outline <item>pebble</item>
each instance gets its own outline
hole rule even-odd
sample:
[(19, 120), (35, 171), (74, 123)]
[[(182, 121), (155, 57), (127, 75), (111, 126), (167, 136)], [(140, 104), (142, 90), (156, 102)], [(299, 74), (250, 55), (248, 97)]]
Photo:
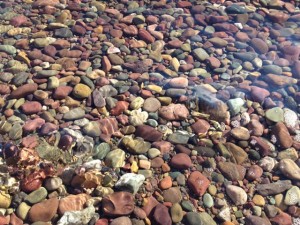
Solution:
[(128, 192), (125, 192), (121, 191), (123, 192), (116, 192), (105, 197), (102, 201), (102, 209), (105, 214), (112, 216), (119, 216), (128, 215), (132, 213), (134, 209), (134, 199), (132, 195)]
[(32, 192), (28, 195), (25, 197), (24, 201), (32, 205), (40, 202), (44, 200), (45, 199), (46, 199), (48, 193), (46, 189), (44, 187), (40, 187), (40, 188)]
[(207, 189), (210, 183), (210, 182), (203, 174), (198, 171), (193, 171), (188, 178), (187, 182), (189, 187), (190, 187), (197, 196), (203, 196)]
[(226, 192), (230, 198), (234, 203), (234, 204), (238, 205), (242, 205), (246, 203), (247, 201), (247, 195), (245, 191), (241, 188), (237, 186), (231, 185), (227, 185), (226, 188)]
[(4, 208), (5, 209), (9, 208), (10, 204), (11, 204), (11, 200), (12, 200), (10, 195), (6, 193), (3, 191), (1, 191), (0, 194), (0, 201), (1, 199), (0, 204), (0, 208)]
[(280, 159), (279, 165), (278, 167), (282, 174), (287, 177), (294, 180), (300, 180), (300, 168), (298, 166), (293, 160), (289, 159), (282, 159), (281, 161)]
[(116, 188), (121, 190), (124, 191), (128, 191), (134, 194), (138, 191), (140, 187), (143, 183), (145, 179), (146, 178), (142, 175), (140, 174), (128, 173), (123, 175), (122, 175), (115, 185)]
[(55, 215), (58, 207), (59, 201), (57, 198), (52, 198), (42, 202), (34, 204), (30, 209), (28, 213), (28, 217), (30, 221), (35, 222), (40, 221), (47, 222), (51, 220)]

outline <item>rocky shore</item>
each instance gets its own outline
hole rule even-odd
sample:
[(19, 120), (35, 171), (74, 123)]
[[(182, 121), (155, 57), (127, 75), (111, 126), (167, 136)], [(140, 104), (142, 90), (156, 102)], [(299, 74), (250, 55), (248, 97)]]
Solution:
[(205, 1), (199, 0), (184, 1), (170, 0), (155, 1), (147, 0), (135, 1), (61, 0), (10, 0), (0, 1), (0, 225), (172, 225), (300, 225), (300, 137), (299, 114), (300, 92), (299, 88), (300, 70), (300, 11), (297, 1), (263, 0), (232, 1), (218, 0)]

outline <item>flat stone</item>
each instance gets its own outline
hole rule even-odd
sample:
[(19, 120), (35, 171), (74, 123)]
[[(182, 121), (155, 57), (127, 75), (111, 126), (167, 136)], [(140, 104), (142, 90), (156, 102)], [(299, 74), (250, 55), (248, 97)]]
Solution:
[(256, 185), (256, 189), (258, 192), (260, 194), (264, 196), (275, 195), (283, 192), (292, 187), (291, 181), (289, 180), (281, 180), (276, 182), (268, 184), (258, 184)]

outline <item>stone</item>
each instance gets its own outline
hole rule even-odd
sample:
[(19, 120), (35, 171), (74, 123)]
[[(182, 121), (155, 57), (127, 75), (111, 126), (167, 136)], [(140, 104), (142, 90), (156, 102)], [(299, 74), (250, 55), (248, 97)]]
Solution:
[(41, 111), (42, 109), (42, 104), (41, 106), (40, 102), (35, 101), (31, 101), (29, 102), (25, 102), (25, 103), (21, 105), (21, 108), (24, 113), (28, 115), (33, 114), (35, 114)]
[(155, 206), (153, 214), (154, 221), (155, 221), (157, 225), (172, 225), (172, 221), (168, 211), (168, 208), (162, 204), (157, 204), (159, 205)]
[(59, 214), (63, 215), (64, 214), (67, 212), (74, 211), (79, 211), (83, 209), (86, 203), (90, 197), (86, 194), (79, 194), (77, 195), (70, 195), (61, 199), (60, 198), (58, 209)]
[(199, 61), (203, 61), (206, 60), (209, 56), (207, 52), (202, 48), (197, 48), (193, 50), (193, 53), (197, 60), (198, 59)]
[(10, 93), (9, 97), (11, 98), (15, 98), (17, 99), (22, 98), (28, 95), (33, 93), (37, 90), (38, 86), (38, 85), (34, 83), (32, 84), (25, 84), (19, 87), (15, 90)]
[(4, 208), (5, 209), (9, 208), (10, 205), (12, 200), (11, 196), (3, 191), (0, 191), (0, 208)]
[(212, 197), (209, 193), (205, 193), (203, 196), (203, 203), (205, 207), (210, 208), (214, 205), (214, 201)]
[(300, 199), (300, 189), (296, 186), (294, 186), (288, 190), (285, 195), (284, 204), (289, 205), (287, 206), (294, 205), (295, 205), (299, 203)]
[(210, 125), (206, 120), (200, 119), (198, 121), (191, 125), (191, 127), (197, 136), (198, 135), (206, 135), (210, 127)]
[(262, 218), (258, 216), (257, 216), (250, 215), (246, 217), (245, 220), (246, 224), (249, 225), (271, 225), (270, 221), (268, 219), (264, 218)]
[(92, 91), (89, 86), (88, 86), (84, 84), (78, 84), (74, 87), (73, 91), (73, 95), (77, 98), (81, 98), (80, 99), (89, 97), (91, 95)]
[(167, 106), (162, 106), (159, 110), (159, 115), (163, 118), (167, 120), (183, 120), (187, 118), (189, 114), (189, 112), (185, 106), (181, 104), (171, 104)]
[(161, 107), (161, 103), (160, 102), (157, 98), (149, 97), (151, 98), (148, 98), (144, 101), (143, 106), (143, 110), (149, 112), (156, 112)]
[(283, 192), (292, 187), (291, 181), (289, 180), (280, 180), (278, 181), (273, 183), (265, 184), (258, 184), (256, 185), (256, 189), (260, 195), (267, 196), (271, 195), (275, 195)]
[(172, 133), (168, 136), (167, 141), (171, 142), (173, 144), (187, 144), (189, 140), (189, 135), (187, 134), (183, 134), (179, 132), (175, 132), (177, 133)]
[(255, 180), (261, 177), (263, 173), (263, 170), (260, 166), (256, 165), (251, 165), (250, 168), (248, 168), (246, 176), (247, 179), (251, 181)]
[(93, 206), (89, 206), (81, 211), (69, 211), (65, 213), (64, 214), (59, 220), (57, 223), (59, 225), (72, 225), (70, 224), (83, 225), (88, 224), (95, 214), (95, 209)]
[(3, 52), (4, 52), (11, 55), (15, 55), (17, 52), (16, 48), (14, 46), (8, 45), (0, 45), (0, 51)]
[(177, 187), (172, 187), (168, 189), (163, 191), (163, 193), (164, 201), (174, 203), (178, 203), (182, 200), (182, 196), (179, 188)]
[(85, 134), (92, 137), (96, 137), (100, 136), (101, 132), (101, 130), (98, 122), (96, 121), (92, 121), (90, 122), (84, 126), (82, 130), (84, 134)]
[(187, 154), (183, 153), (179, 153), (175, 155), (171, 158), (170, 165), (176, 169), (178, 169), (182, 170), (190, 168), (192, 166), (192, 162), (190, 158)]
[(265, 204), (265, 200), (263, 196), (259, 195), (256, 194), (252, 199), (253, 203), (258, 206), (264, 206)]
[(278, 167), (282, 174), (287, 177), (294, 180), (300, 180), (300, 169), (296, 163), (293, 160), (289, 159), (281, 159), (279, 163), (279, 167)]
[(182, 208), (179, 203), (174, 203), (176, 204), (173, 204), (170, 210), (171, 218), (173, 223), (178, 223), (182, 221), (183, 217), (183, 212)]
[(178, 77), (176, 78), (172, 78), (168, 83), (169, 86), (173, 88), (186, 88), (188, 85), (188, 79), (183, 77)]
[(227, 142), (225, 145), (227, 149), (232, 155), (231, 160), (236, 163), (238, 164), (242, 164), (244, 162), (248, 159), (248, 154), (240, 147), (230, 142)]
[(116, 150), (111, 151), (106, 155), (105, 160), (105, 164), (110, 167), (115, 168), (121, 167), (124, 166), (125, 162), (125, 152), (123, 150), (119, 149), (114, 149)]
[(111, 216), (123, 216), (128, 215), (132, 213), (134, 209), (134, 198), (132, 194), (128, 192), (122, 192), (116, 192), (107, 196), (102, 199), (102, 209), (104, 213), (105, 214)]
[(21, 219), (24, 220), (26, 219), (29, 211), (31, 207), (24, 202), (21, 202), (18, 207), (16, 211), (17, 216)]
[(197, 196), (203, 196), (207, 189), (210, 183), (210, 182), (202, 173), (198, 171), (195, 171), (191, 173), (187, 181), (188, 185)]
[(273, 107), (275, 108), (268, 109), (265, 114), (266, 118), (271, 121), (274, 122), (282, 122), (284, 118), (284, 113), (282, 109), (278, 107)]
[(28, 217), (31, 222), (43, 221), (44, 222), (51, 221), (51, 220), (55, 215), (57, 211), (59, 202), (60, 201), (56, 198), (52, 198), (36, 204), (35, 204), (32, 206), (28, 213)]
[(46, 199), (48, 193), (47, 191), (44, 187), (40, 187), (40, 188), (32, 192), (28, 195), (25, 197), (24, 201), (31, 204), (35, 204), (40, 202), (44, 200), (45, 199)]
[(246, 170), (243, 166), (235, 164), (236, 163), (226, 162), (220, 162), (218, 165), (219, 168), (223, 175), (229, 180), (234, 181), (243, 180), (245, 176), (246, 172)]
[(139, 174), (129, 173), (125, 173), (127, 174), (122, 175), (115, 185), (116, 188), (123, 191), (127, 191), (131, 193), (136, 194), (141, 186), (145, 180), (145, 178), (143, 175)]
[(291, 147), (293, 143), (293, 140), (289, 133), (288, 129), (287, 128), (283, 122), (278, 122), (274, 127), (273, 125), (272, 132), (275, 136), (277, 140), (277, 142), (282, 148), (286, 149)]
[(123, 216), (121, 217), (119, 217), (115, 219), (114, 218), (110, 224), (111, 225), (121, 225), (119, 224), (126, 225), (133, 225), (130, 218)]
[(188, 212), (185, 216), (187, 224), (188, 225), (200, 225), (198, 224), (205, 225), (216, 225), (216, 223), (213, 219), (208, 213), (204, 212), (199, 213), (197, 212)]
[(62, 179), (59, 177), (50, 177), (52, 178), (47, 178), (44, 183), (44, 187), (49, 191), (53, 191), (58, 189), (62, 184)]
[(84, 109), (83, 109), (79, 107), (72, 109), (64, 114), (63, 118), (66, 120), (75, 120), (82, 119), (84, 117), (85, 113)]
[(162, 140), (163, 134), (154, 128), (150, 126), (146, 125), (139, 125), (141, 126), (137, 126), (136, 129), (135, 135), (142, 138), (146, 141), (154, 142)]
[(237, 186), (231, 185), (227, 185), (226, 188), (226, 192), (230, 198), (234, 203), (236, 205), (242, 205), (246, 203), (247, 201), (247, 195), (245, 191), (241, 188)]
[(257, 38), (253, 38), (252, 40), (251, 38), (250, 44), (255, 50), (256, 52), (260, 54), (264, 54), (268, 52), (269, 48), (267, 44), (264, 40)]
[(69, 86), (60, 86), (56, 88), (53, 94), (53, 98), (56, 99), (60, 100), (64, 99), (72, 92), (73, 88)]

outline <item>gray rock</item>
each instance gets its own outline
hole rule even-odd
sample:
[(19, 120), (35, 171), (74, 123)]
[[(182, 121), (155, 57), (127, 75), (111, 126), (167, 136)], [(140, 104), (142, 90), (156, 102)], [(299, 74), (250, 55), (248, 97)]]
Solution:
[(73, 36), (73, 34), (71, 30), (67, 28), (59, 28), (61, 29), (56, 29), (54, 32), (54, 36), (56, 37), (65, 38), (69, 38)]
[(131, 173), (127, 173), (123, 175), (122, 175), (118, 181), (115, 185), (116, 188), (119, 189), (123, 191), (128, 191), (134, 194), (136, 194), (140, 187), (143, 183), (145, 179), (144, 175)]
[(42, 78), (46, 78), (50, 77), (55, 76), (59, 73), (59, 71), (53, 70), (42, 70), (37, 72), (37, 76)]
[(105, 164), (110, 167), (114, 168), (118, 168), (124, 166), (125, 162), (124, 163), (125, 157), (125, 152), (123, 150), (119, 149), (114, 149), (116, 150), (111, 151), (106, 155), (105, 160)]
[(83, 133), (89, 136), (94, 137), (99, 137), (99, 136), (101, 133), (100, 126), (98, 122), (96, 121), (92, 121), (90, 122), (84, 126), (82, 132), (83, 130)]
[(92, 206), (90, 206), (81, 211), (73, 211), (65, 212), (58, 222), (57, 225), (84, 225), (88, 224), (91, 219), (94, 216), (95, 212), (95, 208)]
[(195, 55), (196, 59), (200, 60), (198, 61), (203, 61), (207, 59), (208, 57), (209, 59), (209, 56), (207, 52), (202, 48), (198, 48), (193, 50), (193, 54)]
[(62, 184), (62, 179), (59, 177), (49, 177), (51, 178), (47, 178), (44, 183), (44, 187), (49, 191), (52, 191), (58, 189)]
[(247, 216), (245, 219), (245, 224), (248, 225), (271, 225), (270, 221), (267, 219), (256, 216), (250, 215), (251, 216)]
[(102, 95), (104, 98), (108, 97), (112, 97), (117, 95), (118, 93), (118, 92), (113, 86), (109, 85), (104, 85), (106, 86), (101, 87), (99, 90)]
[(180, 133), (178, 132), (174, 133), (173, 133), (168, 136), (167, 140), (172, 143), (175, 144), (187, 144), (189, 139), (189, 135)]
[(216, 223), (213, 219), (208, 213), (204, 212), (200, 213), (194, 212), (188, 212), (185, 217), (186, 219), (187, 225), (216, 225)]
[(291, 181), (289, 180), (280, 180), (274, 183), (266, 184), (258, 184), (256, 187), (256, 189), (260, 195), (267, 196), (271, 195), (275, 195), (283, 192), (292, 187)]
[(32, 204), (38, 203), (42, 201), (46, 198), (48, 193), (47, 194), (47, 190), (43, 187), (40, 187), (40, 188), (32, 192), (28, 195), (25, 197), (24, 201), (29, 203)]
[(75, 120), (83, 118), (85, 114), (85, 110), (79, 107), (72, 109), (68, 112), (64, 114), (63, 119), (68, 120)]

